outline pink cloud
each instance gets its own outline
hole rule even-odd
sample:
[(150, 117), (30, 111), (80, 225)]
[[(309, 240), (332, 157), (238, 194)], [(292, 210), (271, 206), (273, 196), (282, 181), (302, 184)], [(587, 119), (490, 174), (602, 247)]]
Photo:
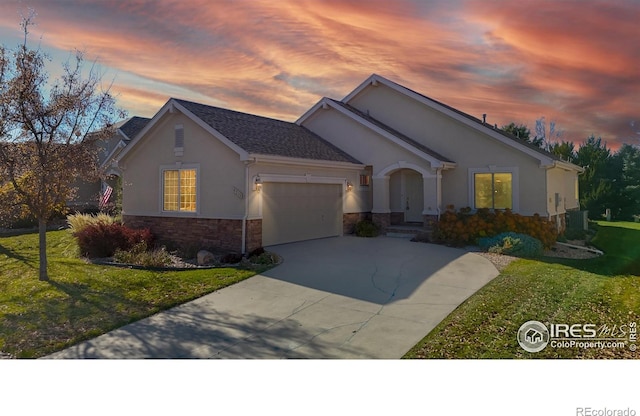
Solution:
[[(324, 95), (340, 99), (373, 71), (476, 116), (488, 112), (490, 121), (500, 125), (513, 121), (526, 122), (531, 128), (540, 115), (557, 121), (569, 139), (580, 140), (593, 132), (611, 139), (637, 135), (626, 128), (631, 120), (638, 118), (640, 88), (636, 73), (640, 63), (638, 22), (640, 7), (631, 2), (491, 2), (471, 0), (451, 2), (393, 1), (232, 1), (93, 1), (54, 3), (42, 0), (34, 2), (39, 16), (36, 32), (45, 46), (63, 50), (79, 47), (121, 75), (115, 80), (123, 104), (138, 112), (161, 106), (165, 96), (178, 94), (183, 98), (289, 120), (295, 119)], [(0, 26), (17, 26), (16, 11), (20, 3), (16, 1), (0, 4)]]

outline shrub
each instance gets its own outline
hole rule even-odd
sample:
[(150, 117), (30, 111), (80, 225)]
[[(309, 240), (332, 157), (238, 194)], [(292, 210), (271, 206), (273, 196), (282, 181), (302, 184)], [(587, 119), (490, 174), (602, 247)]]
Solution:
[(448, 206), (446, 211), (442, 214), (440, 220), (434, 224), (432, 237), (435, 241), (456, 246), (475, 244), (479, 238), (488, 237), (504, 232), (512, 232), (529, 235), (541, 241), (544, 248), (550, 248), (555, 242), (557, 238), (557, 232), (554, 224), (535, 213), (531, 218), (515, 214), (508, 209), (500, 210), (478, 209), (473, 215), (470, 208), (463, 208), (457, 213), (452, 206)]
[(115, 261), (120, 263), (140, 265), (146, 267), (166, 267), (172, 265), (172, 258), (171, 254), (167, 252), (166, 248), (162, 247), (158, 249), (149, 250), (146, 241), (141, 241), (133, 246), (129, 251), (118, 249), (117, 248), (113, 256)]
[(587, 238), (587, 233), (585, 230), (581, 229), (567, 228), (564, 233), (564, 237), (568, 240), (583, 240)]
[(69, 215), (66, 217), (69, 228), (72, 233), (78, 233), (82, 231), (87, 227), (91, 225), (102, 224), (108, 225), (120, 222), (116, 218), (103, 213), (99, 213), (95, 215), (84, 213), (77, 213), (75, 214)]
[(379, 235), (379, 227), (375, 224), (369, 220), (362, 220), (356, 223), (355, 230), (355, 234), (360, 237), (375, 237)]
[(259, 256), (265, 253), (265, 249), (263, 247), (259, 247), (255, 249), (248, 253), (248, 257), (250, 258)]
[(503, 254), (521, 257), (540, 257), (543, 253), (543, 246), (541, 241), (528, 235), (510, 232), (505, 232), (492, 237), (488, 237), (480, 238), (478, 243), (481, 248), (492, 253)]
[(243, 258), (244, 257), (240, 254), (234, 253), (230, 253), (223, 255), (220, 261), (221, 263), (226, 264), (236, 264), (240, 262)]
[(83, 230), (74, 234), (78, 241), (81, 255), (91, 258), (108, 257), (113, 256), (118, 249), (125, 251), (131, 250), (137, 244), (143, 242), (149, 247), (153, 244), (153, 237), (149, 229), (132, 229), (118, 223), (108, 224), (99, 223), (86, 226)]
[(249, 256), (249, 261), (254, 264), (267, 265), (269, 265), (277, 263), (277, 256), (274, 254), (263, 250), (262, 254), (257, 255)]

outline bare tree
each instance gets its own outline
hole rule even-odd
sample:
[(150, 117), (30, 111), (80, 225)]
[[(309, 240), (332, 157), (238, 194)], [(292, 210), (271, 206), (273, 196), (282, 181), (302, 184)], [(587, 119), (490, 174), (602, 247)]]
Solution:
[(538, 146), (550, 152), (555, 143), (560, 143), (562, 136), (562, 131), (556, 129), (556, 121), (550, 121), (547, 129), (546, 117), (542, 117), (537, 119), (535, 129), (536, 135), (534, 141), (538, 142)]
[(46, 234), (47, 224), (54, 212), (65, 204), (73, 195), (73, 185), (76, 179), (98, 177), (97, 158), (95, 142), (114, 134), (113, 122), (126, 115), (115, 107), (115, 98), (110, 94), (110, 88), (102, 89), (101, 76), (93, 64), (85, 76), (83, 72), (84, 57), (80, 52), (63, 65), (62, 75), (51, 82), (44, 68), (47, 57), (40, 49), (31, 49), (28, 44), (29, 29), (33, 22), (33, 13), (21, 21), (21, 28), (24, 34), (24, 42), (13, 51), (2, 48), (0, 54), (0, 185), (9, 185), (13, 203), (22, 206), (38, 220), (39, 230), (39, 280), (48, 280), (46, 246)]

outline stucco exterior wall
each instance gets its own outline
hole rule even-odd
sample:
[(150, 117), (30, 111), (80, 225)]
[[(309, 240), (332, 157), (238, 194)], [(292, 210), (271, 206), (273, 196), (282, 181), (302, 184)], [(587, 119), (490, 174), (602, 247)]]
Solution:
[(354, 185), (349, 192), (346, 187), (342, 187), (343, 197), (343, 213), (354, 213), (367, 212), (371, 210), (371, 186), (362, 188), (359, 184), (359, 174), (370, 174), (366, 169), (350, 169), (330, 166), (324, 167), (303, 166), (290, 164), (270, 163), (258, 162), (249, 166), (249, 173), (250, 183), (248, 195), (249, 209), (249, 218), (261, 218), (261, 193), (256, 190), (251, 180), (260, 174), (262, 179), (280, 175), (283, 182), (310, 183), (314, 182), (321, 183), (326, 178), (331, 181), (339, 181), (344, 179)]
[(452, 118), (415, 101), (415, 100), (379, 83), (376, 87), (370, 86), (352, 99), (349, 104), (377, 119), (457, 163), (457, 168), (443, 172), (442, 195), (444, 205), (452, 204), (458, 207), (470, 206), (473, 202), (470, 198), (469, 189), (469, 169), (494, 167), (496, 171), (501, 168), (518, 167), (519, 211), (526, 216), (538, 213), (544, 216), (547, 207), (545, 200), (545, 169), (539, 168), (539, 161), (528, 155), (496, 140)]
[[(548, 194), (547, 195), (547, 208), (550, 215), (565, 213), (568, 210), (577, 209), (579, 204), (575, 196), (575, 182), (577, 179), (577, 173), (557, 168), (552, 168), (547, 171)], [(556, 192), (559, 198), (557, 208), (556, 205)]]
[[(244, 214), (244, 201), (234, 194), (234, 187), (244, 192), (245, 185), (245, 168), (237, 153), (213, 137), (205, 130), (180, 113), (172, 114), (168, 113), (155, 125), (126, 157), (121, 163), (123, 167), (123, 210), (125, 215), (159, 216), (179, 216), (209, 218), (241, 219)], [(162, 184), (161, 167), (171, 167), (180, 168), (197, 167), (198, 206), (196, 213), (163, 212), (161, 202), (161, 188)], [(184, 150), (182, 156), (176, 156), (174, 150), (175, 124), (182, 124), (184, 129)]]
[(390, 165), (399, 161), (404, 161), (430, 169), (429, 162), (383, 137), (368, 128), (361, 125), (354, 120), (334, 109), (320, 110), (311, 117), (304, 121), (303, 125), (312, 131), (364, 163), (373, 167), (374, 176)]

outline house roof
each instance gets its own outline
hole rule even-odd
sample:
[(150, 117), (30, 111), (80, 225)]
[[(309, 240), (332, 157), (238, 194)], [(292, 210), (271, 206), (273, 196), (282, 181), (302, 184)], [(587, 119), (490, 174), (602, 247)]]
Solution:
[(582, 171), (582, 168), (567, 161), (537, 146), (519, 139), (514, 136), (456, 108), (450, 106), (376, 74), (372, 74), (369, 78), (345, 97), (342, 102), (348, 104), (349, 101), (370, 85), (380, 83), (404, 94), (420, 101), (435, 109), (451, 116), (461, 121), (466, 121), (466, 124), (505, 143), (506, 144), (523, 151), (542, 160), (553, 161), (562, 166), (573, 170)]
[(403, 88), (428, 100), (434, 103), (458, 114), (480, 125), (493, 130), (494, 131), (511, 140), (515, 141), (520, 144), (522, 144), (546, 156), (556, 160), (562, 161), (563, 159), (552, 153), (531, 143), (525, 141), (517, 138), (517, 137), (508, 133), (501, 129), (497, 128), (488, 123), (484, 122), (478, 118), (425, 95), (387, 79), (386, 82), (392, 83), (401, 88)]
[(237, 146), (250, 154), (264, 155), (360, 164), (358, 160), (304, 127), (297, 124), (264, 117), (177, 99), (171, 99), (183, 107)]
[(350, 105), (336, 100), (328, 99), (351, 112), (357, 116), (366, 120), (378, 127), (398, 138), (425, 153), (443, 162), (454, 163), (454, 161), (438, 153), (424, 145), (398, 131), (376, 119)]
[(122, 125), (119, 129), (124, 136), (126, 141), (129, 141), (135, 137), (147, 124), (152, 119), (137, 116), (133, 116)]

